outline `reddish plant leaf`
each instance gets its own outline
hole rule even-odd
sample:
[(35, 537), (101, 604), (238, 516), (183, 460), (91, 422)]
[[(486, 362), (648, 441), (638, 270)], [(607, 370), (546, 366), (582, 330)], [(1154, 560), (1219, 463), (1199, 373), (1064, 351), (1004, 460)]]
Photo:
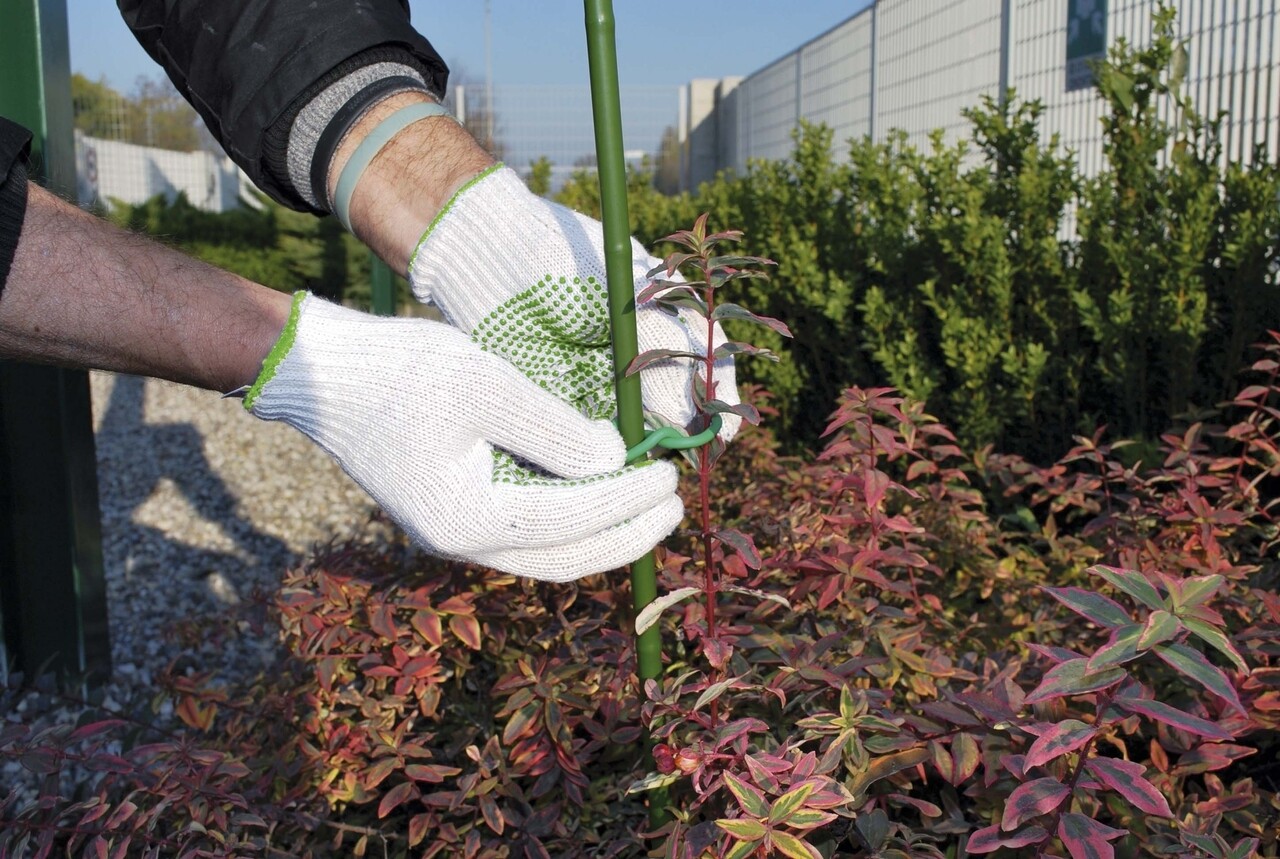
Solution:
[(951, 784), (961, 784), (974, 774), (980, 762), (980, 752), (976, 739), (970, 734), (961, 732), (955, 736), (951, 745), (951, 753), (955, 763), (954, 775), (955, 779)]
[(1058, 757), (1080, 748), (1090, 741), (1097, 734), (1097, 728), (1075, 719), (1066, 719), (1053, 725), (1038, 737), (1026, 752), (1025, 767), (1041, 766)]
[(1114, 859), (1114, 849), (1109, 842), (1127, 834), (1127, 830), (1116, 829), (1102, 824), (1083, 814), (1069, 812), (1062, 815), (1058, 827), (1058, 834), (1067, 848), (1073, 859)]
[(1243, 715), (1247, 713), (1234, 687), (1224, 672), (1212, 663), (1197, 650), (1182, 643), (1171, 643), (1155, 647), (1154, 651), (1158, 657), (1177, 671), (1195, 682), (1233, 707)]
[(1010, 795), (1005, 806), (1000, 825), (1001, 829), (1005, 831), (1013, 830), (1026, 820), (1055, 810), (1070, 794), (1070, 790), (1054, 777), (1044, 777), (1020, 784)]
[(1181, 756), (1172, 771), (1176, 775), (1184, 775), (1218, 771), (1232, 765), (1236, 760), (1256, 754), (1256, 749), (1242, 745), (1225, 743), (1204, 744)]
[(379, 805), (377, 815), (379, 819), (384, 818), (398, 807), (412, 798), (417, 798), (420, 794), (414, 782), (404, 782), (395, 786), (384, 795)]
[(454, 635), (471, 649), (476, 650), (481, 650), (481, 627), (474, 615), (454, 615), (450, 617), (449, 626)]
[(1216, 724), (1184, 712), (1164, 703), (1148, 699), (1122, 697), (1115, 700), (1116, 704), (1131, 712), (1142, 714), (1175, 728), (1210, 739), (1227, 740), (1232, 739), (1233, 735)]
[(735, 529), (717, 529), (712, 532), (714, 537), (737, 552), (747, 566), (758, 571), (762, 565), (762, 559), (754, 544), (754, 540), (749, 535)]
[(688, 358), (696, 360), (705, 360), (705, 356), (688, 351), (668, 349), (652, 349), (639, 354), (630, 362), (625, 372), (626, 376), (634, 375), (650, 365), (673, 358)]
[(1141, 811), (1162, 817), (1169, 818), (1173, 816), (1166, 800), (1154, 786), (1145, 778), (1146, 768), (1139, 763), (1106, 757), (1092, 757), (1087, 760), (1085, 765), (1088, 771), (1102, 783), (1116, 792)]
[(1117, 588), (1153, 610), (1162, 610), (1167, 608), (1156, 589), (1141, 572), (1100, 565), (1096, 565), (1087, 571), (1104, 579)]
[(1125, 669), (1118, 667), (1111, 667), (1098, 672), (1088, 672), (1086, 658), (1065, 661), (1049, 670), (1038, 687), (1024, 699), (1026, 705), (1071, 695), (1100, 690), (1119, 683), (1127, 676)]
[(759, 425), (761, 419), (758, 410), (751, 403), (743, 403), (731, 404), (717, 399), (704, 402), (703, 409), (707, 412), (713, 414), (731, 413), (739, 416), (744, 420), (753, 425)]
[(999, 825), (993, 825), (976, 830), (969, 835), (966, 845), (967, 852), (973, 854), (991, 853), (1004, 846), (1000, 836), (1000, 830)]
[(1105, 627), (1114, 628), (1130, 624), (1132, 619), (1127, 611), (1118, 603), (1103, 595), (1076, 587), (1059, 588), (1043, 587), (1045, 591), (1071, 610), (1091, 621)]
[(410, 847), (413, 847), (420, 843), (425, 836), (432, 822), (432, 815), (429, 813), (421, 813), (413, 816), (410, 820), (408, 830), (408, 842)]
[(786, 337), (793, 337), (786, 324), (776, 319), (760, 316), (736, 304), (725, 303), (716, 306), (712, 312), (712, 319), (716, 321), (731, 320), (747, 321), (765, 326)]
[(717, 359), (739, 355), (745, 355), (762, 357), (775, 362), (780, 360), (779, 356), (771, 350), (736, 341), (730, 341), (717, 346), (712, 356)]

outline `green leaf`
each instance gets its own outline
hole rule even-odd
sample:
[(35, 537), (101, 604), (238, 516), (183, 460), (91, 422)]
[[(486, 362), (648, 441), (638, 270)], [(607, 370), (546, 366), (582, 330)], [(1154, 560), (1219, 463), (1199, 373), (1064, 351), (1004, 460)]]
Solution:
[(809, 843), (793, 835), (774, 831), (770, 837), (774, 846), (780, 853), (792, 859), (822, 859), (821, 854)]
[(700, 710), (708, 704), (717, 699), (729, 688), (732, 683), (736, 681), (736, 678), (727, 678), (713, 684), (703, 691), (695, 703), (693, 709)]
[(1192, 680), (1236, 709), (1243, 715), (1247, 713), (1234, 687), (1224, 672), (1210, 662), (1203, 654), (1183, 643), (1172, 643), (1165, 645), (1159, 645), (1153, 649), (1158, 657), (1177, 671)]
[(738, 818), (734, 819), (719, 819), (715, 821), (717, 826), (735, 838), (740, 840), (755, 841), (761, 839), (768, 831), (764, 824), (758, 820), (747, 818)]
[(1138, 642), (1142, 635), (1144, 628), (1142, 624), (1131, 624), (1113, 631), (1108, 643), (1089, 658), (1086, 664), (1086, 671), (1095, 672), (1133, 660), (1139, 656)]
[(1243, 658), (1223, 632), (1212, 625), (1198, 618), (1184, 617), (1181, 622), (1190, 632), (1224, 655), (1242, 672), (1247, 673), (1249, 669)]
[(716, 321), (731, 320), (747, 321), (767, 327), (786, 337), (793, 337), (787, 325), (779, 320), (768, 317), (759, 316), (736, 304), (726, 303), (716, 306), (712, 313), (712, 319)]
[(764, 796), (758, 789), (742, 780), (730, 772), (726, 771), (723, 776), (726, 785), (733, 794), (744, 811), (753, 817), (763, 819), (769, 814), (769, 805)]
[(796, 829), (810, 829), (825, 825), (838, 817), (834, 813), (815, 809), (803, 808), (794, 812), (786, 821), (787, 826)]
[(1084, 617), (1102, 626), (1113, 628), (1130, 624), (1132, 619), (1122, 606), (1104, 595), (1076, 587), (1058, 588), (1046, 587), (1043, 589), (1064, 605)]
[(1180, 88), (1186, 77), (1189, 66), (1189, 57), (1185, 42), (1175, 48), (1169, 61), (1169, 78), (1168, 85), (1170, 89), (1175, 90)]
[(1100, 565), (1096, 565), (1087, 571), (1103, 578), (1117, 588), (1153, 610), (1168, 609), (1158, 592), (1140, 572)]
[(1146, 651), (1158, 644), (1171, 640), (1181, 631), (1182, 625), (1176, 616), (1166, 610), (1153, 611), (1149, 616), (1137, 644), (1139, 651)]
[(1205, 576), (1189, 577), (1179, 580), (1175, 580), (1169, 583), (1170, 595), (1175, 614), (1181, 615), (1183, 610), (1193, 608), (1202, 604), (1214, 596), (1225, 582), (1225, 578), (1221, 575), (1214, 574)]
[(635, 628), (637, 636), (644, 632), (656, 623), (662, 613), (668, 608), (693, 595), (701, 592), (700, 588), (690, 586), (682, 587), (656, 598), (638, 613), (635, 622)]
[(736, 841), (731, 848), (725, 855), (725, 859), (748, 859), (757, 849), (756, 843), (749, 841)]
[(773, 824), (785, 822), (790, 815), (801, 807), (816, 787), (814, 782), (806, 782), (782, 795), (772, 803), (768, 817), (769, 823)]
[(737, 593), (750, 596), (765, 601), (771, 601), (779, 604), (788, 609), (792, 606), (786, 598), (778, 594), (769, 593), (761, 590), (733, 585), (721, 585), (719, 588), (720, 591)]
[(721, 344), (715, 348), (713, 358), (718, 359), (739, 355), (762, 357), (777, 363), (780, 359), (777, 354), (768, 349), (759, 347), (746, 343), (732, 341)]
[(678, 771), (668, 774), (653, 772), (631, 783), (624, 792), (628, 795), (660, 788), (671, 785), (680, 779), (682, 776)]

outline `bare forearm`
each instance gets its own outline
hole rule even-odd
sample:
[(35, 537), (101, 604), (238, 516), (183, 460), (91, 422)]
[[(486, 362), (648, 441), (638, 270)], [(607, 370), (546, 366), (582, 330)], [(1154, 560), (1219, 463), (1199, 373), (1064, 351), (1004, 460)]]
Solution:
[(291, 297), (201, 262), (158, 243), (123, 231), (78, 209), (33, 185), (13, 266), (0, 301), (0, 356), (35, 362), (137, 373), (223, 391), (251, 383), (288, 317)]
[[(447, 117), (432, 117), (412, 124), (396, 136), (371, 163), (356, 186), (349, 205), (354, 233), (398, 273), (405, 274), (414, 249), (431, 221), (459, 187), (493, 163), (492, 157), (457, 123)], [(389, 97), (367, 112), (337, 150), (329, 169), (330, 199), (345, 164), (356, 147), (380, 121), (403, 106), (431, 98), (426, 93), (412, 92)]]

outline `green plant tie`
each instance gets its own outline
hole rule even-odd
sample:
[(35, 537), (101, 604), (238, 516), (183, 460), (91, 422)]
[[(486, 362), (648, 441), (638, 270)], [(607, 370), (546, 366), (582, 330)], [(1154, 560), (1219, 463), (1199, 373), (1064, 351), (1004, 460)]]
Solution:
[(686, 435), (674, 427), (663, 427), (650, 432), (645, 439), (627, 451), (626, 460), (629, 464), (642, 457), (655, 447), (659, 446), (674, 450), (684, 450), (702, 446), (710, 442), (719, 431), (722, 425), (722, 420), (720, 414), (714, 414), (710, 424), (704, 431), (695, 435)]

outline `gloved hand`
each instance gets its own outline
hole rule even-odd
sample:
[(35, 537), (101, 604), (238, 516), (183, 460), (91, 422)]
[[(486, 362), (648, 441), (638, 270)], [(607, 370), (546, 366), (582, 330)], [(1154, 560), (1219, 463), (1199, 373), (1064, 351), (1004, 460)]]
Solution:
[[(674, 466), (660, 461), (623, 469), (624, 442), (610, 423), (591, 420), (529, 381), (507, 362), (488, 354), (450, 326), (434, 321), (371, 317), (300, 292), (288, 323), (243, 403), (259, 419), (285, 421), (319, 444), (414, 540), (430, 552), (537, 579), (559, 582), (618, 567), (644, 554), (677, 525), (683, 515)], [(524, 468), (495, 467), (499, 448), (555, 476), (535, 476)]]
[[(437, 305), (447, 320), (487, 350), (508, 360), (538, 384), (594, 419), (614, 416), (615, 404), (602, 224), (531, 193), (515, 171), (498, 165), (465, 185), (444, 208), (429, 227), (410, 262), (409, 281), (418, 300)], [(650, 423), (687, 427), (696, 413), (690, 389), (696, 373), (702, 379), (702, 365), (689, 358), (669, 358), (649, 366), (640, 373), (643, 403)], [(706, 354), (707, 322), (693, 314), (671, 316), (650, 300), (636, 308), (639, 350), (666, 349)], [(717, 399), (733, 404), (739, 402), (731, 356), (716, 362)], [(651, 282), (646, 273), (661, 263), (632, 240), (634, 290), (637, 294)], [(725, 413), (720, 436), (728, 442), (740, 427), (740, 417)], [(724, 337), (716, 325), (716, 344)]]

